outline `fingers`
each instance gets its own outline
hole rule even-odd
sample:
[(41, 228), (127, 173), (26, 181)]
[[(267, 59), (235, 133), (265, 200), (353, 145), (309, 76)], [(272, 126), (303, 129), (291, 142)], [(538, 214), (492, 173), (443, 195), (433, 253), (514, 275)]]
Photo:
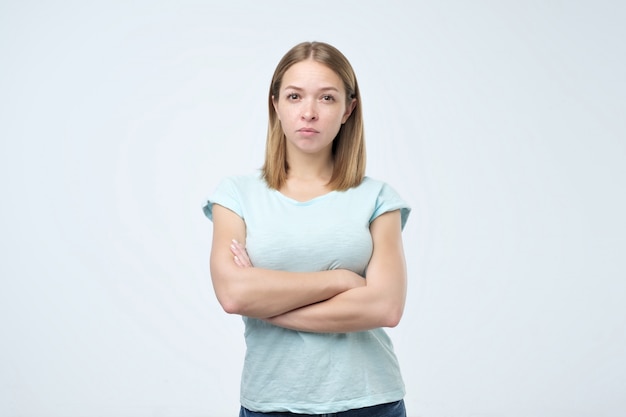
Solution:
[(233, 258), (236, 265), (243, 268), (244, 267), (245, 267), (238, 257), (238, 256), (235, 255), (234, 258)]
[(230, 246), (230, 249), (234, 256), (234, 261), (236, 265), (243, 268), (252, 266), (252, 264), (245, 249), (237, 240), (233, 239)]

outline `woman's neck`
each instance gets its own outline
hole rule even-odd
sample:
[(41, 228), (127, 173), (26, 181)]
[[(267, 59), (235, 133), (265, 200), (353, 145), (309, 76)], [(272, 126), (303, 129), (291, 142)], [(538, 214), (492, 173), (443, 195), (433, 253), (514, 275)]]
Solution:
[(324, 158), (303, 154), (296, 158), (288, 158), (289, 169), (287, 173), (287, 179), (279, 191), (290, 198), (300, 201), (307, 201), (325, 194), (333, 190), (328, 185), (332, 177), (334, 165), (333, 161), (331, 157)]
[(297, 155), (288, 155), (287, 159), (289, 170), (288, 168), (287, 179), (292, 179), (307, 182), (322, 182), (325, 184), (329, 182), (333, 174), (334, 164), (332, 155), (324, 155), (326, 156), (316, 155), (299, 154)]

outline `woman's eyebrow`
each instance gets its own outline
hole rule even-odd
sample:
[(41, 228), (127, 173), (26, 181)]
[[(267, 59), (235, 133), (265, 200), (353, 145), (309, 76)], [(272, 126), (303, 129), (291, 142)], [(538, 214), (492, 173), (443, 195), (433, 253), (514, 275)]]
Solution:
[[(327, 86), (329, 87), (324, 87), (317, 90), (319, 91), (333, 91), (340, 92), (338, 91), (340, 90), (333, 86)], [(285, 91), (286, 89), (290, 89), (298, 91), (303, 91), (304, 89), (300, 87), (292, 85), (289, 85), (284, 87)]]

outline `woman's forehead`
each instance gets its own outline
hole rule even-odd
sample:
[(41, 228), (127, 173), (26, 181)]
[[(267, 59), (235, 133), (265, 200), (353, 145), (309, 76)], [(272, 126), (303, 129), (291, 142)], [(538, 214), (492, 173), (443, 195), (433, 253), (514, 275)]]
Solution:
[(338, 74), (327, 66), (318, 62), (311, 60), (304, 60), (293, 65), (287, 70), (283, 76), (281, 89), (292, 88), (301, 89), (305, 89), (313, 87), (320, 89), (335, 90), (339, 91), (343, 90), (343, 83)]

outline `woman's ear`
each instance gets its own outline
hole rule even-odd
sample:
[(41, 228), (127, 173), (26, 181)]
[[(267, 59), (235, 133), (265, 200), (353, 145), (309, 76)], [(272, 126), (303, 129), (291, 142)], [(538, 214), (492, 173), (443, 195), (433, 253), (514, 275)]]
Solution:
[(341, 123), (344, 124), (350, 116), (357, 104), (357, 99), (353, 98), (350, 103), (347, 104), (346, 108), (346, 112), (345, 112)]
[(278, 105), (277, 100), (276, 100), (274, 95), (272, 95), (271, 97), (273, 108), (274, 106), (274, 110), (278, 119), (279, 120), (280, 120), (280, 116), (278, 110)]

